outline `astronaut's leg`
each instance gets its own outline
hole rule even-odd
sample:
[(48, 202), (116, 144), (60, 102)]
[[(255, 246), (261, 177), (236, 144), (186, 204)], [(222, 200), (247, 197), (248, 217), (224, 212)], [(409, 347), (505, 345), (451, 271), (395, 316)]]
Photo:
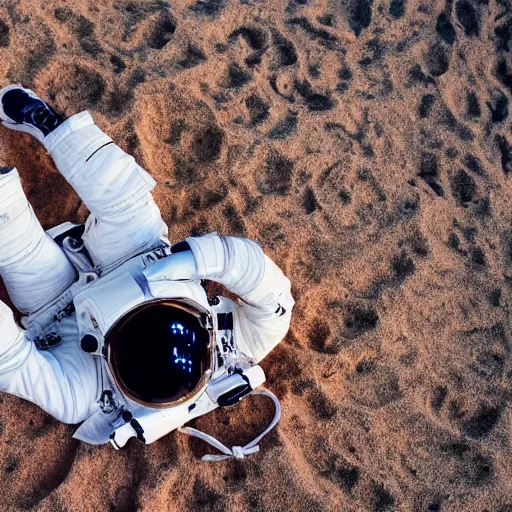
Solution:
[(132, 255), (159, 244), (159, 237), (167, 235), (167, 227), (162, 221), (159, 210), (150, 193), (156, 182), (131, 157), (114, 144), (112, 140), (97, 127), (88, 112), (82, 112), (64, 120), (33, 92), (13, 84), (0, 90), (0, 117), (5, 127), (29, 133), (41, 141), (53, 158), (58, 169), (77, 192), (91, 212), (84, 235), (84, 242), (96, 265), (104, 268), (121, 263)]
[(44, 145), (53, 158), (58, 169), (77, 192), (91, 212), (83, 238), (86, 246), (95, 264), (104, 268), (119, 264), (133, 255), (158, 244), (160, 236), (167, 236), (167, 227), (161, 219), (160, 212), (154, 201), (150, 192), (156, 184), (152, 177), (136, 163), (133, 157), (127, 154), (96, 126), (89, 112), (82, 112), (71, 117), (42, 140)]
[(62, 251), (44, 231), (34, 213), (23, 191), (19, 175), (15, 168), (2, 168), (0, 172), (0, 274), (5, 284), (10, 297), (15, 306), (23, 313), (31, 313), (50, 302), (71, 285), (75, 278), (75, 271)]

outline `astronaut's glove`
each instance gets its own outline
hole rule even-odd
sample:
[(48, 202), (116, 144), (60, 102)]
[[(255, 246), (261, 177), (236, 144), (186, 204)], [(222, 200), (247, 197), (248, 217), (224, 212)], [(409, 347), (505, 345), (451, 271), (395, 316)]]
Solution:
[(190, 237), (185, 240), (190, 248), (195, 258), (197, 273), (200, 278), (211, 279), (221, 276), (224, 272), (225, 268), (225, 251), (222, 239), (216, 232), (198, 237)]
[(195, 259), (192, 251), (190, 249), (180, 252), (174, 253), (148, 266), (143, 272), (148, 282), (163, 281), (189, 281), (198, 279)]
[(231, 291), (244, 298), (253, 291), (262, 280), (265, 269), (265, 256), (261, 247), (254, 241), (238, 237), (228, 236), (223, 237), (214, 232), (200, 237), (190, 237), (186, 240), (194, 256), (198, 278), (216, 281), (224, 285)]
[(198, 279), (215, 277), (222, 273), (224, 266), (224, 249), (221, 241), (216, 232), (202, 237), (191, 237), (172, 246), (170, 255), (152, 264), (144, 270), (144, 275), (148, 281), (170, 280), (181, 281), (198, 280)]
[(234, 293), (247, 300), (260, 300), (264, 294), (268, 294), (268, 290), (257, 290), (258, 286), (262, 280), (265, 272), (266, 265), (273, 264), (265, 256), (260, 246), (254, 241), (242, 238), (229, 236), (222, 237), (214, 233), (198, 237), (190, 237), (171, 248), (172, 253), (167, 257), (154, 263), (145, 269), (144, 273), (148, 281), (167, 280), (175, 280), (180, 281), (206, 279), (221, 283)]

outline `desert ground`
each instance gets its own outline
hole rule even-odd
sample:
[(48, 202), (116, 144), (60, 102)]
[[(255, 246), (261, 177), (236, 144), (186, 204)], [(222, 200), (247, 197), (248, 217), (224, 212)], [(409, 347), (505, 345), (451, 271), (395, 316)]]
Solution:
[[(76, 426), (63, 425), (24, 400), (0, 394), (0, 510), (5, 511), (279, 511), (310, 512), (347, 511), (512, 512), (512, 324), (512, 142), (509, 103), (512, 98), (512, 4), (505, 0), (139, 0), (0, 0), (0, 85), (17, 82), (33, 89), (65, 116), (89, 109), (97, 123), (159, 182), (154, 192), (173, 241), (213, 231), (256, 239), (290, 278), (296, 303), (289, 335), (263, 362), (269, 388), (282, 400), (283, 416), (278, 428), (261, 443), (261, 453), (248, 458), (208, 464), (198, 460), (210, 447), (176, 432), (147, 447), (133, 439), (123, 451), (85, 445), (71, 438)], [(20, 170), (26, 192), (45, 229), (66, 221), (83, 222), (89, 212), (58, 172), (42, 146), (29, 136), (0, 128), (0, 165), (14, 165)], [(233, 445), (248, 442), (265, 427), (274, 412), (265, 398), (251, 397), (236, 407), (214, 412), (191, 424)]]

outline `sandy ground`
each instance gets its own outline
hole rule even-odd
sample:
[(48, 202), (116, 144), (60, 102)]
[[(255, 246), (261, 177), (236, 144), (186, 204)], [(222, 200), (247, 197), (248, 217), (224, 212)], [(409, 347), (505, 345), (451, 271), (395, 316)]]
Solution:
[[(278, 430), (261, 443), (262, 453), (245, 460), (208, 464), (197, 461), (209, 448), (180, 434), (172, 434), (147, 448), (134, 440), (123, 452), (86, 446), (71, 439), (74, 427), (61, 425), (28, 402), (0, 395), (0, 509), (54, 511), (391, 511), (512, 511), (511, 419), (512, 373), (510, 310), (512, 299), (512, 140), (508, 115), (512, 89), (512, 6), (505, 0), (274, 0), (86, 1), (0, 0), (0, 85), (16, 81), (31, 87), (67, 116), (88, 108), (99, 125), (159, 181), (154, 195), (171, 229), (171, 240), (213, 231), (256, 238), (291, 278), (297, 303), (289, 335), (264, 362), (269, 388), (281, 397), (284, 413)], [(0, 130), (0, 165), (17, 165), (30, 200), (46, 229), (67, 220), (84, 221), (88, 212), (37, 142), (4, 129)], [(194, 424), (230, 443), (247, 443), (272, 415), (266, 400), (253, 398), (238, 407), (204, 416)]]

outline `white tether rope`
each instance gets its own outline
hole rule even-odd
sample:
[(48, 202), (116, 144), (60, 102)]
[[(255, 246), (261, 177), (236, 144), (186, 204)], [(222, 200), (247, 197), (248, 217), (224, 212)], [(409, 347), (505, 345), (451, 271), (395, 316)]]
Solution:
[(200, 460), (211, 462), (216, 461), (221, 461), (233, 457), (242, 459), (251, 454), (259, 452), (259, 448), (258, 444), (262, 438), (266, 435), (276, 426), (280, 419), (281, 415), (281, 406), (277, 397), (270, 391), (266, 389), (256, 391), (252, 391), (251, 394), (268, 396), (274, 402), (275, 408), (275, 414), (273, 419), (269, 426), (257, 437), (252, 441), (243, 447), (239, 446), (234, 446), (230, 449), (211, 436), (193, 428), (189, 427), (180, 427), (178, 430), (183, 433), (196, 437), (206, 442), (220, 451), (225, 455), (206, 454)]

